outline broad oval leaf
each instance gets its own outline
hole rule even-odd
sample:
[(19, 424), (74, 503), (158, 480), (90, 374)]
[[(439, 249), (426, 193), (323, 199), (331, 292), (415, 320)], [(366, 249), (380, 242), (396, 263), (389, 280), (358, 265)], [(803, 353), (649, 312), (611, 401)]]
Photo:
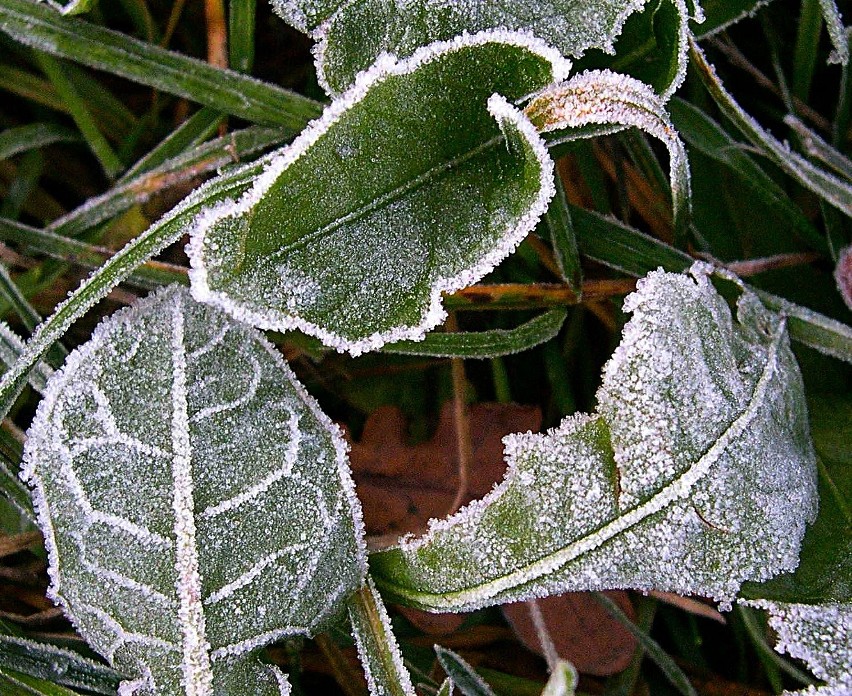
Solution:
[(403, 62), (385, 56), (298, 138), (274, 158), (252, 188), (237, 201), (220, 204), (198, 217), (189, 247), (193, 295), (259, 327), (282, 330), (297, 328), (333, 347), (356, 354), (381, 347), (386, 342), (419, 338), (445, 318), (440, 293), (455, 291), (480, 279), (515, 248), (546, 210), (553, 191), (553, 164), (531, 123), (506, 100), (516, 100), (566, 74), (568, 66), (555, 50), (526, 35), (503, 32), (485, 32), (430, 46)]
[(274, 667), (260, 663), (252, 653), (279, 637), (313, 632), (361, 582), (365, 568), (360, 507), (353, 492), (342, 435), (299, 384), (276, 350), (258, 333), (210, 307), (194, 303), (185, 290), (172, 286), (105, 321), (52, 379), (28, 436), (24, 475), (31, 485), (50, 560), (50, 592), (90, 644), (131, 678), (122, 694), (244, 694), (248, 683), (258, 695), (287, 693), (286, 678)]
[(745, 579), (763, 579), (796, 565), (801, 537), (816, 508), (815, 466), (800, 376), (781, 319), (765, 310), (750, 292), (741, 297), (737, 322), (711, 284), (705, 268), (695, 267), (694, 278), (657, 271), (646, 277), (625, 301), (625, 310), (633, 313), (620, 345), (605, 368), (596, 415), (574, 415), (544, 435), (520, 434), (504, 438), (509, 469), (503, 482), (490, 494), (443, 521), (433, 521), (425, 537), (402, 539), (398, 547), (372, 556), (371, 565), (378, 585), (403, 601), (428, 609), (462, 609), (574, 590), (628, 588), (702, 594), (730, 602)]
[(558, 48), (564, 55), (578, 57), (591, 48), (600, 48), (612, 54), (614, 41), (627, 18), (646, 4), (646, 0), (524, 0), (510, 3), (460, 0), (425, 0), (384, 2), (373, 0), (273, 0), (273, 7), (288, 23), (309, 34), (319, 42), (314, 49), (318, 78), (330, 95), (339, 94), (351, 85), (359, 72), (366, 69), (384, 52), (407, 58), (419, 49), (436, 41), (445, 41), (462, 34), (495, 29), (530, 32)]

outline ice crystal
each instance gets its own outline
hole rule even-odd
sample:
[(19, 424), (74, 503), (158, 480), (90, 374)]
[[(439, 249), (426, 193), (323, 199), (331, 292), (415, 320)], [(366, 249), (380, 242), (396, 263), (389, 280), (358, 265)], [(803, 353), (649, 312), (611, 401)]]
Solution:
[(852, 691), (852, 604), (835, 603), (814, 605), (763, 600), (754, 600), (746, 603), (766, 610), (770, 613), (769, 624), (778, 634), (776, 650), (806, 662), (813, 673), (827, 684), (819, 687), (811, 686), (804, 690), (795, 692), (785, 692), (785, 696), (812, 694), (816, 696), (848, 696)]
[(172, 286), (101, 323), (88, 343), (70, 354), (66, 366), (52, 378), (29, 433), (23, 477), (31, 484), (49, 555), (50, 593), (93, 647), (131, 678), (122, 685), (121, 694), (173, 695), (243, 694), (246, 683), (256, 684), (255, 694), (287, 694), (286, 677), (272, 666), (260, 663), (250, 653), (281, 636), (312, 633), (359, 584), (365, 571), (362, 523), (341, 435), (297, 381), (276, 350), (261, 335), (211, 307), (196, 304), (184, 290)]
[(816, 475), (801, 379), (789, 346), (783, 319), (768, 312), (746, 291), (739, 302), (738, 322), (712, 286), (705, 267), (695, 267), (692, 277), (656, 271), (643, 279), (623, 307), (634, 315), (625, 327), (622, 341), (604, 370), (596, 415), (572, 415), (546, 434), (516, 434), (504, 439), (508, 469), (505, 479), (489, 495), (442, 521), (433, 520), (425, 537), (401, 539), (399, 547), (374, 556), (371, 566), (381, 587), (424, 608), (457, 610), (577, 590), (629, 588), (703, 594), (729, 603), (745, 579), (760, 580), (796, 566), (805, 525), (816, 513)]

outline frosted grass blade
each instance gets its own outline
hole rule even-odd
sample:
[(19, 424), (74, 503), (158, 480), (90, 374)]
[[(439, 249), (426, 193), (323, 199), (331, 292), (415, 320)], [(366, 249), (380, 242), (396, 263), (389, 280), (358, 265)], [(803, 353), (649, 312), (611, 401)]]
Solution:
[(454, 686), (465, 696), (495, 696), (494, 692), (476, 672), (470, 664), (453, 651), (436, 644), (434, 647), (438, 660)]
[(809, 433), (801, 377), (787, 341), (783, 319), (767, 311), (751, 292), (741, 295), (736, 320), (709, 280), (707, 267), (697, 264), (691, 277), (656, 271), (639, 282), (636, 292), (625, 299), (624, 310), (634, 315), (625, 327), (621, 344), (605, 367), (595, 415), (572, 415), (544, 435), (516, 434), (504, 439), (508, 469), (504, 479), (491, 493), (444, 520), (432, 520), (426, 536), (401, 538), (398, 547), (371, 556), (371, 571), (380, 588), (405, 602), (434, 611), (463, 610), (570, 591), (629, 588), (703, 594), (724, 602), (732, 601), (744, 580), (761, 580), (796, 566), (803, 532), (816, 513), (816, 467)]
[(553, 164), (531, 123), (510, 102), (565, 75), (568, 66), (555, 50), (524, 34), (497, 31), (463, 36), (449, 42), (432, 44), (402, 62), (385, 55), (296, 140), (274, 156), (251, 190), (241, 197), (205, 211), (194, 224), (188, 249), (193, 295), (200, 301), (216, 304), (239, 319), (262, 328), (278, 330), (300, 329), (331, 347), (356, 355), (398, 340), (418, 340), (446, 317), (440, 297), (478, 281), (515, 248), (545, 212), (553, 191)]
[(743, 134), (756, 147), (773, 162), (802, 185), (848, 216), (852, 216), (852, 185), (828, 172), (824, 171), (777, 140), (748, 115), (725, 89), (712, 67), (697, 44), (693, 39), (690, 55), (706, 88), (721, 111)]
[(50, 597), (59, 603), (89, 643), (128, 677), (123, 689), (203, 696), (244, 694), (247, 683), (258, 696), (290, 693), (285, 676), (275, 667), (256, 660), (258, 649), (280, 637), (312, 634), (341, 609), (347, 596), (361, 584), (366, 570), (362, 523), (342, 435), (298, 382), (277, 351), (258, 333), (208, 306), (196, 304), (185, 289), (173, 285), (106, 320), (53, 377), (28, 434), (22, 475), (31, 487), (50, 562)]
[(70, 129), (56, 124), (48, 123), (34, 123), (28, 125), (10, 128), (0, 132), (0, 160), (7, 159), (19, 153), (57, 143), (63, 143), (80, 142), (80, 137)]
[[(20, 337), (4, 322), (0, 322), (0, 361), (6, 369), (16, 362), (24, 350), (24, 344)], [(36, 391), (42, 394), (46, 387), (46, 383), (53, 373), (53, 369), (41, 361), (36, 368), (29, 374), (29, 382)]]
[(234, 71), (217, 69), (202, 61), (178, 54), (82, 20), (63, 17), (56, 11), (28, 0), (4, 0), (0, 7), (0, 29), (16, 40), (42, 51), (116, 74), (126, 78), (258, 123), (283, 126), (299, 130), (321, 110), (318, 103), (298, 94), (252, 78)]
[(348, 611), (353, 635), (365, 673), (371, 696), (416, 696), (408, 671), (404, 665), (401, 653), (392, 629), (389, 616), (372, 580), (368, 577), (364, 586), (349, 598)]
[[(685, 240), (690, 218), (691, 194), (689, 168), (685, 149), (669, 119), (662, 99), (643, 83), (631, 77), (605, 70), (585, 72), (563, 83), (548, 88), (535, 96), (523, 111), (541, 132), (552, 132), (592, 125), (638, 127), (662, 141), (670, 154), (670, 176), (675, 234), (681, 241)], [(551, 140), (548, 145), (553, 146), (559, 140)], [(568, 134), (569, 139), (576, 136)]]

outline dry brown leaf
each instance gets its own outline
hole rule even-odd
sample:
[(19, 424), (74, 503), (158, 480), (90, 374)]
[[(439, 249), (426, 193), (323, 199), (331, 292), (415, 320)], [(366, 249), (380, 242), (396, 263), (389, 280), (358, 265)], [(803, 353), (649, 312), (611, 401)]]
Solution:
[(726, 624), (726, 619), (720, 612), (713, 607), (699, 600), (667, 592), (655, 591), (648, 593), (659, 600), (681, 609), (689, 613), (711, 619), (722, 624)]
[[(565, 594), (536, 600), (558, 656), (573, 663), (580, 672), (596, 676), (606, 676), (620, 672), (627, 667), (636, 648), (636, 640), (626, 628), (609, 614), (594, 598), (592, 594), (583, 592)], [(543, 656), (543, 651), (527, 603), (520, 602), (502, 606), (503, 612), (521, 642), (529, 649)], [(604, 592), (633, 620), (634, 614), (628, 595), (622, 591)]]
[[(414, 445), (409, 444), (404, 416), (398, 408), (391, 406), (379, 408), (368, 417), (360, 441), (351, 444), (350, 459), (359, 497), (362, 503), (367, 535), (401, 535), (408, 532), (423, 532), (430, 518), (443, 518), (450, 510), (458, 487), (456, 433), (452, 401), (442, 407), (436, 431), (430, 440)], [(505, 469), (502, 438), (511, 433), (538, 429), (541, 424), (541, 413), (537, 407), (510, 404), (481, 403), (470, 406), (468, 414), (473, 452), (466, 502), (484, 496), (503, 476)]]

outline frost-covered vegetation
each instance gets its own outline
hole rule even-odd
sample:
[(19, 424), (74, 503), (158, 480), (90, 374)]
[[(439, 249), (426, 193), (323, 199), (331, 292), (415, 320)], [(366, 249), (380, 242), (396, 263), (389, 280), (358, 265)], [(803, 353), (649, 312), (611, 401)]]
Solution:
[(581, 694), (852, 693), (852, 291), (852, 101), (847, 30), (832, 0), (648, 0), (411, 1), (207, 0), (203, 3), (0, 0), (0, 169), (0, 301), (9, 324), (0, 324), (0, 408), (0, 694), (222, 696), (344, 692), (349, 696)]

